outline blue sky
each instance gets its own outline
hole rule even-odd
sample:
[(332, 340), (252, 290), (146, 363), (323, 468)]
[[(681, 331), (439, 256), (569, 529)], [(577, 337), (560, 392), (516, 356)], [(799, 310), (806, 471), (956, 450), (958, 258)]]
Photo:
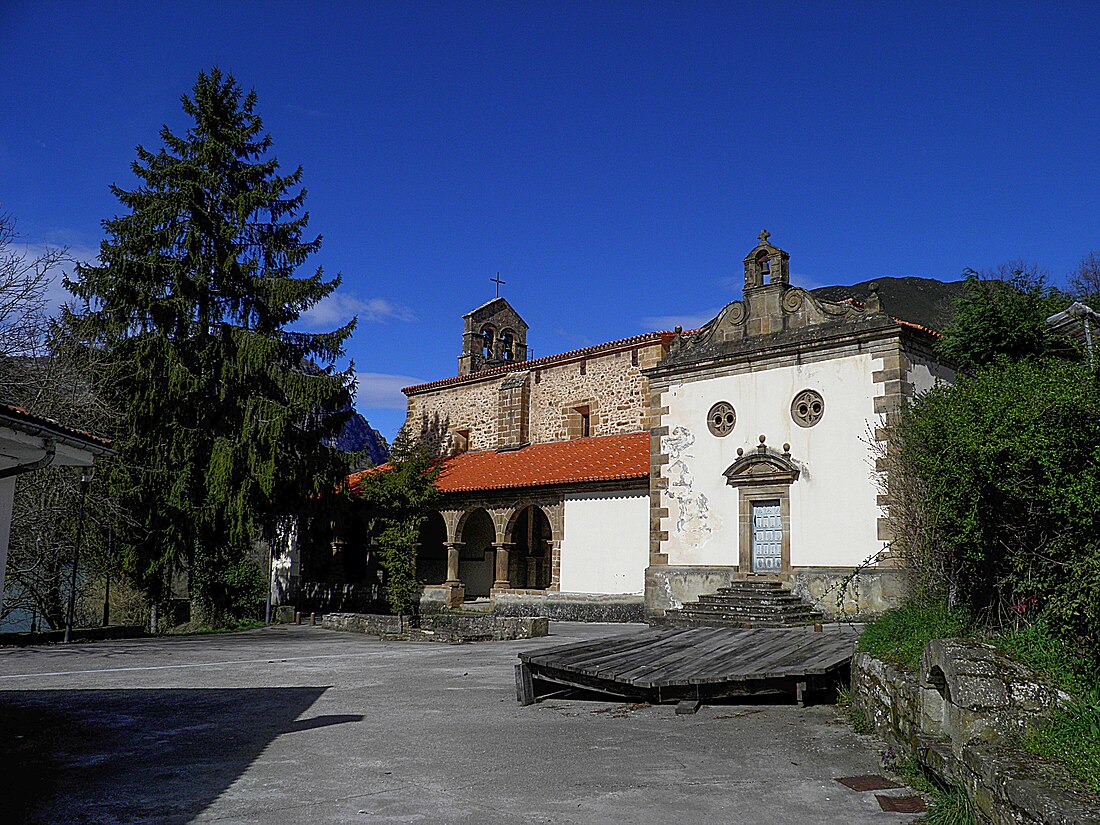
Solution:
[(259, 108), (284, 167), (303, 166), (313, 228), (326, 239), (315, 263), (345, 277), (341, 292), (306, 320), (331, 327), (357, 312), (361, 321), (347, 351), (360, 375), (359, 408), (389, 438), (403, 420), (401, 385), (455, 374), (463, 313), (493, 296), (492, 274), (501, 271), (505, 295), (530, 324), (529, 343), (537, 356), (707, 318), (739, 293), (740, 261), (762, 227), (791, 255), (792, 281), (805, 287), (908, 274), (954, 280), (968, 267), (982, 268), (1019, 258), (1037, 262), (1060, 280), (1100, 241), (1100, 62), (1097, 58), (1098, 3), (540, 3), (20, 2), (0, 2), (0, 209), (15, 216), (28, 245), (67, 243), (77, 255), (94, 256), (104, 219), (120, 211), (107, 185), (130, 187), (135, 145), (157, 148), (159, 126), (187, 127), (178, 101), (200, 71), (217, 64), (259, 95)]

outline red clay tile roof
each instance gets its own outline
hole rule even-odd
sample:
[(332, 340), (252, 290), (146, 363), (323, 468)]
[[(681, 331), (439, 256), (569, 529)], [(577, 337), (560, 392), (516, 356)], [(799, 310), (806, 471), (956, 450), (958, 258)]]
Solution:
[(941, 333), (935, 330), (917, 323), (912, 322), (901, 319), (894, 316), (891, 316), (894, 321), (900, 325), (905, 327), (914, 329), (925, 333), (937, 338), (943, 337)]
[(0, 402), (0, 422), (28, 432), (57, 437), (73, 442), (76, 446), (85, 447), (96, 454), (113, 454), (111, 440), (63, 424), (53, 419), (31, 413), (22, 407)]
[[(445, 459), (437, 484), (438, 490), (447, 493), (519, 488), (647, 478), (650, 472), (650, 435), (648, 431), (627, 434), (576, 439), (570, 441), (534, 444), (515, 451), (483, 451), (462, 453)], [(358, 481), (363, 475), (385, 469), (385, 465), (348, 476), (349, 487), (354, 492)]]
[(511, 371), (533, 369), (568, 360), (635, 345), (660, 341), (670, 342), (676, 333), (665, 331), (656, 331), (575, 350), (521, 362), (516, 362), (498, 366), (465, 375), (451, 377), (404, 388), (402, 392), (409, 395), (436, 388), (469, 381), (474, 381), (487, 377)]

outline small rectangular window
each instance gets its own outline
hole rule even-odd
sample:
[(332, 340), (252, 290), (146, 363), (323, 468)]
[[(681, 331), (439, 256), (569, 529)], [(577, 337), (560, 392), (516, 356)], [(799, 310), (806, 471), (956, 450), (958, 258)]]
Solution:
[(639, 362), (638, 357), (638, 350), (634, 348), (631, 352), (631, 362), (632, 366), (638, 366)]
[(581, 414), (581, 423), (582, 437), (590, 437), (590, 415), (587, 411)]
[(461, 429), (453, 431), (451, 449), (452, 454), (460, 454), (468, 451), (469, 447), (469, 443), (470, 429)]

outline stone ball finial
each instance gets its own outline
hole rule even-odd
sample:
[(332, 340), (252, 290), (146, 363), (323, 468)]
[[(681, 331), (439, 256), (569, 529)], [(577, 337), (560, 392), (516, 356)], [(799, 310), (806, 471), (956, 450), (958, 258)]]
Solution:
[(682, 334), (683, 330), (682, 326), (678, 325), (677, 324), (674, 328), (674, 333), (678, 335)]
[(783, 446), (783, 450), (785, 454), (789, 454), (790, 452), (790, 444), (788, 443), (784, 443)]
[(738, 447), (736, 452), (738, 457), (742, 457), (744, 454), (744, 449), (740, 447)]
[(766, 435), (762, 434), (761, 433), (758, 438), (760, 444), (764, 444), (766, 440)]

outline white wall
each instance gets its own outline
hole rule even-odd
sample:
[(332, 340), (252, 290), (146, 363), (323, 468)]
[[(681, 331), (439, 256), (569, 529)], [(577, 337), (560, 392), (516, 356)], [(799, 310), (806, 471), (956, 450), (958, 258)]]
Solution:
[(908, 374), (908, 381), (913, 384), (915, 393), (920, 395), (939, 383), (954, 383), (956, 379), (955, 371), (921, 354), (910, 352), (906, 353), (911, 365)]
[(565, 592), (607, 594), (643, 593), (644, 588), (644, 574), (649, 558), (649, 497), (647, 491), (634, 494), (614, 493), (565, 496), (564, 505), (564, 534), (560, 550), (560, 591)]
[[(738, 561), (738, 491), (727, 484), (723, 473), (737, 458), (737, 448), (754, 451), (760, 434), (766, 435), (768, 447), (781, 452), (783, 443), (790, 443), (793, 462), (801, 469), (801, 476), (791, 487), (791, 566), (853, 566), (884, 547), (877, 537), (878, 491), (873, 480), (873, 459), (867, 442), (878, 420), (873, 399), (883, 386), (872, 383), (872, 371), (883, 363), (863, 354), (824, 361), (670, 385), (661, 402), (670, 408), (664, 421), (671, 430), (662, 440), (662, 452), (670, 456), (662, 474), (670, 480), (662, 504), (670, 510), (667, 520), (669, 565), (736, 565)], [(818, 391), (825, 401), (825, 416), (814, 426), (806, 429), (794, 423), (789, 409), (795, 395), (806, 388)], [(707, 426), (707, 413), (717, 401), (727, 401), (735, 407), (737, 419), (734, 431), (722, 438), (712, 435)]]

